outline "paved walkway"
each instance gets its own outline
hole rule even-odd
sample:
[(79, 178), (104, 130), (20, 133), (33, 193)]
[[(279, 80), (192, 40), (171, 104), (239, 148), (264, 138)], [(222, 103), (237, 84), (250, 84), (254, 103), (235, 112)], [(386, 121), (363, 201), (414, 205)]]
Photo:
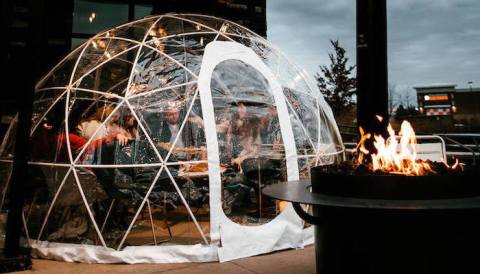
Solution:
[(308, 274), (315, 273), (314, 250), (313, 246), (309, 246), (304, 249), (283, 251), (265, 255), (241, 259), (230, 262), (222, 263), (194, 263), (172, 264), (139, 264), (135, 265), (113, 264), (90, 264), (70, 263), (45, 260), (33, 260), (33, 271), (17, 272), (22, 274), (33, 273), (47, 273), (51, 274), (62, 273), (84, 273), (99, 274), (106, 273), (110, 274), (125, 273), (151, 274), (158, 273), (186, 273), (190, 274), (205, 273), (211, 274), (222, 273), (246, 273), (244, 274), (255, 273)]

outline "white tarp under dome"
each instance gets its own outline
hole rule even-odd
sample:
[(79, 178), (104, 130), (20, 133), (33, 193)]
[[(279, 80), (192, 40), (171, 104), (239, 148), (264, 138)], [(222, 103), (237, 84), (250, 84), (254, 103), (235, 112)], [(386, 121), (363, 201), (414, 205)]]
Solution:
[[(208, 16), (179, 14), (168, 14), (135, 21), (98, 34), (77, 48), (48, 73), (37, 85), (35, 94), (30, 163), (31, 179), (26, 187), (27, 197), (24, 213), (24, 231), (36, 256), (70, 261), (116, 263), (225, 261), (287, 248), (301, 247), (312, 240), (312, 232), (294, 212), (291, 206), (261, 195), (261, 188), (275, 182), (308, 178), (310, 165), (332, 163), (343, 151), (343, 145), (331, 111), (316, 87), (303, 72), (265, 39), (232, 22)], [(0, 172), (4, 174), (1, 184), (4, 191), (11, 165), (14, 136), (9, 134), (1, 147)], [(9, 195), (2, 195), (2, 211), (8, 206)]]

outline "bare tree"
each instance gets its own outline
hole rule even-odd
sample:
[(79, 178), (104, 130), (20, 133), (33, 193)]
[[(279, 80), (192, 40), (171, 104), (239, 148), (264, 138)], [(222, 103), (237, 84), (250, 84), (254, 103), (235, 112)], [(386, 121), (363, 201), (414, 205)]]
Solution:
[(396, 85), (394, 84), (389, 84), (388, 87), (388, 106), (389, 114), (392, 114), (394, 110), (398, 105), (398, 101), (396, 101), (396, 98), (398, 95), (396, 91)]
[(411, 105), (410, 102), (410, 98), (411, 96), (408, 90), (407, 89), (404, 96), (405, 98), (405, 105), (408, 109)]

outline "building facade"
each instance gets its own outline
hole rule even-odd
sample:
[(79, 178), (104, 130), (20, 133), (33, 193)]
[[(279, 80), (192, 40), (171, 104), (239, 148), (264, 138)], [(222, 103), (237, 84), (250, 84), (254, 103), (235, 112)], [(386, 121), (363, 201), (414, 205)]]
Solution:
[(475, 130), (480, 128), (480, 87), (462, 88), (456, 88), (456, 85), (451, 84), (449, 85), (435, 85), (414, 87), (417, 93), (417, 97), (419, 112), (423, 116), (439, 119), (450, 119), (457, 128), (464, 128), (468, 130)]

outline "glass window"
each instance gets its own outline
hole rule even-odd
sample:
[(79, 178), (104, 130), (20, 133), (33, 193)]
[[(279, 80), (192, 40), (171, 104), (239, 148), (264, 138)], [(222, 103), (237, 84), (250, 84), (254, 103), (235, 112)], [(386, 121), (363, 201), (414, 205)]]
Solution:
[(105, 29), (128, 21), (128, 4), (108, 3), (103, 3), (84, 0), (75, 0), (73, 22), (73, 34), (95, 34)]
[(84, 38), (72, 38), (71, 45), (71, 49), (75, 49), (76, 48), (88, 39)]
[(134, 15), (135, 19), (139, 19), (143, 18), (152, 14), (153, 8), (151, 5), (135, 5), (134, 11)]

